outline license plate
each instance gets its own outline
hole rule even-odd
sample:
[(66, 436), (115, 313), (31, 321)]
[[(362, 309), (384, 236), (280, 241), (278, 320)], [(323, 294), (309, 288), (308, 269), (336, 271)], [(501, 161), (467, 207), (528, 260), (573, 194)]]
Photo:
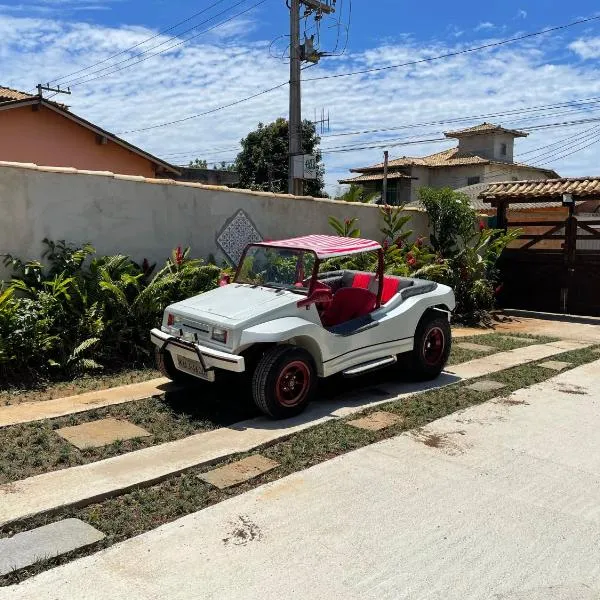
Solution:
[(200, 363), (181, 356), (177, 356), (177, 362), (178, 366), (183, 370), (203, 379), (209, 379), (207, 372), (205, 370)]

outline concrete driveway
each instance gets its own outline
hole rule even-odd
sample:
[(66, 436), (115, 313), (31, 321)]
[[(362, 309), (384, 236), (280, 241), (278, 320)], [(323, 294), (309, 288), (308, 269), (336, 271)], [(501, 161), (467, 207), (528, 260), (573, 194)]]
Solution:
[(147, 600), (152, 599), (299, 599), (588, 600), (600, 598), (600, 364), (598, 360), (503, 399), (477, 406), (432, 423), (426, 430), (408, 433), (327, 462), (186, 517), (101, 552), (48, 571), (20, 585), (0, 591), (0, 598), (41, 600), (46, 598)]

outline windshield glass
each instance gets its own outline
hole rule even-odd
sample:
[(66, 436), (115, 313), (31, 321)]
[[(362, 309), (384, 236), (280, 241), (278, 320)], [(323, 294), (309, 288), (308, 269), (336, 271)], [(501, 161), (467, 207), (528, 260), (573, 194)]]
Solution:
[(306, 251), (256, 246), (252, 246), (248, 250), (238, 271), (235, 282), (284, 289), (289, 289), (293, 291), (306, 292), (312, 276), (315, 259), (314, 253)]

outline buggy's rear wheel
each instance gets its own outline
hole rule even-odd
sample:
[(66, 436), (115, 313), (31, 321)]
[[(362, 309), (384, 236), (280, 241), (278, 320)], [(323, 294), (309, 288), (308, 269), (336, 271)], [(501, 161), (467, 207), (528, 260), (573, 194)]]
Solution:
[(253, 376), (253, 397), (256, 405), (265, 415), (278, 419), (290, 417), (298, 414), (304, 410), (313, 397), (316, 387), (316, 371), (312, 357), (306, 350), (290, 345), (279, 345), (269, 349), (260, 359)]
[(419, 324), (415, 333), (413, 350), (398, 357), (400, 367), (406, 370), (408, 374), (418, 380), (429, 380), (434, 379), (441, 373), (447, 362), (451, 348), (451, 329), (447, 318), (430, 313), (423, 318)]

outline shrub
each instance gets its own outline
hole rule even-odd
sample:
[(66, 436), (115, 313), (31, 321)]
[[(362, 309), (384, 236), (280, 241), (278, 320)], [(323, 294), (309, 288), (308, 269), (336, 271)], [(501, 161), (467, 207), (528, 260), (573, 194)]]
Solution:
[(6, 256), (3, 263), (13, 270), (11, 281), (0, 286), (0, 372), (6, 378), (17, 379), (26, 374), (41, 376), (70, 375), (85, 370), (146, 363), (150, 356), (149, 330), (160, 323), (165, 306), (200, 292), (216, 287), (220, 270), (217, 266), (205, 264), (202, 260), (189, 258), (189, 249), (176, 249), (163, 267), (153, 276), (154, 266), (145, 261), (140, 266), (125, 255), (97, 256), (94, 248), (88, 244), (78, 247), (66, 243), (44, 240), (47, 266), (38, 261), (25, 262), (13, 256)]

